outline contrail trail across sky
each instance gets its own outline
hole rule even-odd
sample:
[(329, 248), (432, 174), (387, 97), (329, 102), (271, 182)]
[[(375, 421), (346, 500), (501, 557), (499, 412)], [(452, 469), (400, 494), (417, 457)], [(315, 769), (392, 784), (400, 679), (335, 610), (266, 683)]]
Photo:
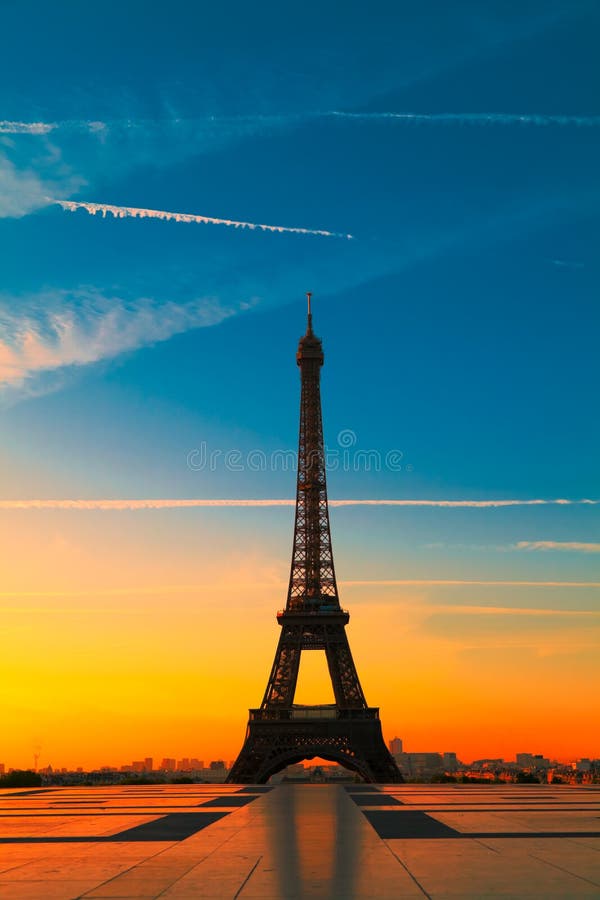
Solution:
[(30, 134), (39, 135), (48, 133), (59, 127), (58, 123), (32, 122), (27, 122), (9, 121), (5, 120), (0, 122), (0, 133), (13, 134)]
[[(0, 500), (0, 510), (19, 510), (46, 509), (69, 510), (104, 510), (108, 511), (158, 509), (229, 507), (290, 507), (295, 505), (295, 499), (162, 499), (26, 499)], [(329, 505), (333, 507), (368, 506), (421, 507), (456, 508), (498, 508), (520, 506), (560, 505), (600, 505), (600, 500), (592, 499), (462, 500), (376, 499), (329, 499)]]
[[(226, 580), (191, 584), (160, 584), (73, 590), (0, 591), (0, 599), (47, 598), (138, 596), (158, 594), (194, 593), (200, 591), (227, 591), (240, 584)], [(357, 581), (340, 579), (337, 583), (343, 588), (434, 587), (487, 587), (500, 588), (504, 587), (561, 588), (600, 588), (600, 582), (569, 581), (495, 580), (407, 579), (373, 580)], [(427, 604), (427, 612), (457, 612), (491, 614), (506, 613), (513, 615), (528, 615), (541, 616), (545, 615), (597, 617), (600, 613), (596, 610), (484, 606)], [(279, 589), (287, 586), (287, 581), (278, 579), (269, 581), (252, 581), (252, 588)], [(32, 611), (22, 606), (14, 607), (0, 607), (1, 612), (19, 612)], [(39, 611), (58, 613), (60, 609), (53, 605), (51, 609), (40, 607)], [(78, 613), (98, 611), (93, 608), (80, 607)], [(72, 607), (63, 611), (72, 613)], [(111, 614), (120, 610), (114, 609)]]
[(65, 120), (53, 122), (28, 122), (9, 120), (0, 121), (0, 133), (44, 135), (57, 130), (86, 132), (100, 134), (109, 132), (113, 129), (133, 131), (148, 128), (175, 128), (179, 126), (208, 125), (215, 127), (247, 123), (266, 126), (306, 122), (318, 119), (341, 118), (368, 121), (387, 120), (408, 123), (487, 125), (515, 125), (539, 127), (559, 126), (566, 127), (600, 127), (600, 115), (588, 115), (494, 112), (444, 112), (434, 113), (399, 111), (380, 111), (366, 112), (331, 110), (327, 111), (289, 114), (226, 116), (212, 115), (186, 118), (154, 119), (119, 119), (103, 121), (95, 120)]
[(594, 127), (600, 126), (600, 116), (540, 114), (492, 113), (485, 112), (429, 113), (395, 112), (356, 112), (334, 111), (328, 114), (340, 118), (366, 121), (390, 120), (419, 123), (440, 124), (493, 125), (524, 125), (541, 127), (546, 126), (561, 126)]
[(49, 202), (59, 205), (65, 210), (74, 212), (78, 209), (83, 209), (92, 215), (101, 214), (104, 219), (108, 214), (116, 218), (150, 218), (187, 223), (214, 224), (242, 228), (280, 233), (292, 233), (306, 235), (333, 237), (352, 239), (353, 235), (336, 233), (324, 230), (313, 229), (265, 224), (231, 220), (207, 216), (151, 209), (129, 207), (79, 201), (55, 200), (49, 198)]

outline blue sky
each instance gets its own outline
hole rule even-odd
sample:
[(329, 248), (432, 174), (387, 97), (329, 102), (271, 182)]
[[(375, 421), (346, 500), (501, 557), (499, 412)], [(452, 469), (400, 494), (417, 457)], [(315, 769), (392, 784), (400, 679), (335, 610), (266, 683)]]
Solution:
[[(336, 498), (465, 500), (598, 499), (598, 279), (600, 111), (597, 42), (600, 11), (589, 2), (309, 3), (297, 8), (271, 3), (5, 3), (0, 15), (6, 40), (0, 60), (0, 393), (1, 447), (0, 496), (6, 500), (125, 498), (291, 498), (295, 475), (280, 469), (229, 471), (220, 460), (211, 471), (189, 467), (193, 449), (271, 453), (296, 447), (299, 378), (293, 354), (305, 321), (304, 291), (313, 290), (315, 329), (324, 341), (323, 399), (327, 445), (340, 452), (339, 434), (351, 431), (352, 450), (402, 453), (399, 469), (330, 471), (330, 495)], [(598, 506), (574, 504), (472, 509), (357, 507), (332, 511), (339, 577), (350, 579), (598, 581)], [(291, 543), (291, 509), (118, 512), (0, 511), (6, 530), (31, 528), (32, 549), (46, 532), (113, 549), (123, 530), (146, 561), (170, 542), (174, 571), (200, 538), (206, 553), (265, 553), (284, 571)], [(54, 200), (162, 211), (340, 234), (329, 236), (65, 211)], [(590, 610), (596, 601), (586, 589), (489, 588), (477, 603)], [(448, 591), (435, 602), (453, 603)]]
[[(597, 388), (598, 174), (597, 68), (593, 36), (599, 14), (592, 3), (428, 4), (419, 9), (383, 3), (367, 14), (361, 4), (315, 6), (284, 15), (276, 6), (169, 4), (147, 15), (137, 3), (87, 5), (60, 3), (50, 16), (44, 4), (14, 4), (2, 11), (10, 40), (2, 59), (3, 173), (0, 232), (3, 255), (3, 342), (6, 347), (3, 429), (8, 452), (29, 470), (23, 478), (5, 468), (5, 495), (59, 490), (67, 495), (288, 496), (292, 486), (282, 473), (212, 473), (211, 479), (187, 470), (185, 453), (197, 446), (273, 449), (295, 447), (297, 378), (292, 352), (303, 323), (303, 290), (315, 291), (315, 317), (327, 351), (324, 392), (328, 442), (343, 428), (356, 432), (356, 449), (401, 450), (410, 471), (331, 474), (331, 491), (340, 496), (503, 497), (597, 496), (598, 419), (593, 413)], [(353, 234), (354, 240), (64, 212), (44, 196)], [(53, 125), (47, 133), (19, 133), (10, 123)], [(367, 116), (386, 113), (434, 116), (415, 121)], [(22, 344), (25, 332), (36, 344), (27, 354)], [(33, 16), (40, 24), (26, 35), (24, 29)], [(583, 532), (591, 514), (580, 510)], [(331, 115), (367, 113), (364, 119)]]

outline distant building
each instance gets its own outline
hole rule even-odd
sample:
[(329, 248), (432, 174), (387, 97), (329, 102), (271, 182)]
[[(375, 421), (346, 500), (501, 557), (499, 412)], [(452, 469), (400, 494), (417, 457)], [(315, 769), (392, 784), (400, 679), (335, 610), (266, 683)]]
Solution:
[(145, 765), (144, 760), (133, 760), (131, 765), (131, 769), (133, 772), (142, 773), (145, 769)]
[(5, 773), (5, 765), (4, 763), (0, 763), (0, 775), (4, 775)]
[(592, 761), (588, 758), (579, 758), (574, 765), (575, 770), (578, 772), (590, 772), (592, 769)]
[(195, 771), (202, 770), (204, 767), (204, 761), (197, 758), (192, 758), (190, 761), (191, 769)]
[(150, 773), (153, 769), (153, 758), (149, 757), (148, 757), (144, 759), (144, 770)]
[(176, 758), (163, 758), (161, 763), (160, 768), (165, 771), (176, 771)]
[(418, 774), (438, 771), (443, 770), (443, 759), (439, 752), (426, 752), (424, 753), (413, 753), (409, 754), (411, 761), (411, 766)]
[(504, 760), (501, 758), (485, 758), (481, 759), (475, 760), (471, 763), (471, 770), (482, 770), (480, 771), (496, 769), (504, 767)]
[(516, 753), (516, 763), (518, 767), (524, 768), (528, 768), (533, 766), (533, 754), (529, 753)]
[(550, 759), (544, 758), (542, 754), (520, 753), (516, 753), (516, 762), (517, 766), (524, 769), (539, 768), (546, 769), (550, 767)]
[(390, 753), (394, 756), (398, 754), (403, 752), (403, 741), (399, 737), (395, 737), (389, 741), (389, 747)]
[(449, 773), (457, 771), (460, 766), (460, 763), (457, 757), (455, 752), (444, 752), (442, 758), (444, 769), (444, 771)]
[(403, 753), (395, 754), (395, 759), (398, 766), (403, 775), (411, 777), (421, 777), (443, 772), (445, 771), (444, 761), (441, 754), (436, 752), (414, 753)]
[(183, 758), (178, 761), (177, 766), (177, 771), (190, 771), (191, 766), (190, 765), (190, 758)]

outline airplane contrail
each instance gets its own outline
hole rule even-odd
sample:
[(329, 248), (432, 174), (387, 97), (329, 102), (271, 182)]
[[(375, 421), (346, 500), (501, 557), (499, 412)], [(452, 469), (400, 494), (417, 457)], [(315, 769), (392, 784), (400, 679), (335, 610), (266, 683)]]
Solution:
[(600, 126), (600, 116), (594, 115), (525, 114), (507, 113), (489, 113), (483, 112), (469, 113), (465, 112), (451, 113), (372, 112), (355, 112), (333, 111), (327, 115), (354, 120), (372, 121), (381, 120), (394, 120), (408, 122), (436, 124), (499, 125), (563, 126), (594, 127)]
[[(157, 499), (26, 499), (0, 500), (0, 510), (30, 510), (34, 509), (89, 510), (115, 511), (128, 510), (230, 507), (242, 508), (247, 507), (293, 507), (296, 501), (292, 499), (205, 499), (187, 498)], [(600, 499), (543, 499), (477, 500), (367, 499), (329, 499), (330, 507), (374, 506), (457, 508), (496, 508), (522, 506), (559, 505), (600, 505)]]
[(313, 119), (323, 115), (322, 113), (275, 114), (254, 114), (231, 116), (222, 116), (212, 115), (189, 117), (155, 118), (124, 118), (104, 120), (68, 119), (51, 122), (27, 122), (12, 120), (0, 120), (0, 133), (19, 134), (46, 134), (56, 130), (102, 134), (115, 130), (136, 132), (150, 129), (204, 126), (231, 126), (282, 125)]
[[(595, 588), (600, 587), (600, 582), (568, 581), (543, 581), (521, 580), (490, 580), (436, 579), (394, 579), (384, 580), (378, 579), (376, 580), (352, 580), (340, 581), (340, 584), (346, 587), (378, 586), (383, 587), (410, 586), (455, 586), (500, 587), (504, 586), (517, 587), (576, 587)], [(597, 614), (595, 610), (591, 613)]]
[(350, 240), (354, 237), (350, 234), (336, 233), (324, 230), (274, 225), (224, 219), (200, 215), (142, 208), (138, 208), (80, 201), (72, 201), (48, 198), (49, 202), (59, 205), (65, 210), (74, 212), (78, 209), (83, 209), (92, 215), (101, 214), (104, 219), (109, 214), (116, 218), (149, 218), (188, 223), (214, 224), (280, 233), (290, 233), (319, 236), (342, 238)]
[(0, 121), (0, 133), (19, 134), (46, 134), (54, 130), (73, 131), (84, 131), (101, 134), (115, 128), (129, 130), (157, 127), (189, 126), (202, 123), (214, 126), (238, 124), (282, 124), (338, 117), (362, 121), (393, 120), (411, 123), (484, 125), (523, 125), (539, 127), (557, 126), (600, 127), (600, 115), (588, 115), (494, 112), (453, 112), (427, 113), (392, 111), (358, 112), (338, 110), (289, 114), (226, 116), (206, 116), (164, 119), (121, 119), (105, 121), (95, 120), (65, 120), (53, 122), (27, 122), (7, 120)]
[(46, 134), (59, 127), (59, 123), (32, 122), (6, 121), (0, 121), (0, 133), (13, 134), (36, 134), (34, 135)]
[(367, 506), (439, 507), (464, 508), (493, 508), (517, 506), (558, 505), (577, 505), (581, 504), (594, 505), (600, 504), (600, 500), (586, 499), (559, 499), (517, 499), (467, 500), (389, 499), (334, 500), (329, 500), (329, 505), (336, 506), (352, 506), (356, 505)]
[[(162, 594), (189, 593), (204, 591), (229, 591), (234, 587), (242, 586), (243, 582), (224, 581), (200, 582), (189, 584), (155, 584), (148, 586), (111, 587), (90, 589), (66, 590), (0, 591), (0, 600), (44, 598), (62, 598), (138, 596)], [(339, 587), (349, 588), (366, 586), (371, 588), (404, 587), (482, 587), (581, 588), (600, 588), (600, 582), (568, 581), (497, 580), (419, 579), (375, 580), (355, 581), (357, 580), (338, 580)], [(587, 610), (459, 605), (440, 605), (427, 603), (426, 612), (457, 612), (490, 614), (505, 612), (512, 614), (577, 616), (594, 617), (600, 615), (596, 609)], [(287, 581), (280, 579), (268, 581), (253, 580), (251, 588), (271, 590), (287, 587)], [(0, 612), (31, 612), (21, 605), (16, 607), (0, 607)], [(61, 612), (60, 608), (53, 605), (51, 609), (42, 607), (36, 608), (41, 612)], [(79, 608), (77, 612), (90, 612), (99, 611), (88, 606)], [(124, 610), (115, 608), (111, 613)], [(62, 611), (72, 612), (72, 608)]]

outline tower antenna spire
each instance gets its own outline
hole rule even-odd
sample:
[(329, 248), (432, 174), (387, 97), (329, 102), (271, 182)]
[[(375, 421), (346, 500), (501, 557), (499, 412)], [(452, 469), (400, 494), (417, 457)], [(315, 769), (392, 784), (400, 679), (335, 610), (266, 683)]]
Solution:
[(307, 302), (307, 333), (312, 335), (312, 312), (311, 307), (312, 291), (306, 292)]

